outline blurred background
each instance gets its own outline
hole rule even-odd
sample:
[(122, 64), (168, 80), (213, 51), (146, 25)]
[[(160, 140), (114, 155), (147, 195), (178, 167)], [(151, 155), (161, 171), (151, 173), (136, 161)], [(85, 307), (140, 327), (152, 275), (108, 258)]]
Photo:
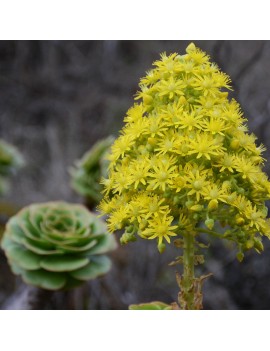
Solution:
[[(189, 41), (0, 41), (0, 137), (16, 146), (24, 156), (26, 165), (12, 181), (11, 191), (1, 200), (19, 208), (34, 202), (40, 202), (60, 199), (72, 202), (83, 202), (82, 198), (74, 192), (70, 186), (69, 168), (97, 141), (109, 135), (117, 136), (127, 110), (133, 103), (133, 97), (138, 88), (138, 82), (162, 51), (184, 53)], [(175, 281), (175, 267), (168, 267), (168, 263), (174, 259), (176, 253), (168, 249), (160, 256), (153, 241), (140, 241), (120, 247), (112, 254), (113, 268), (107, 276), (91, 282), (75, 291), (71, 300), (70, 293), (57, 293), (49, 294), (27, 286), (10, 272), (4, 254), (0, 252), (0, 309), (127, 309), (128, 304), (158, 300), (169, 303), (176, 300), (178, 291)], [(270, 41), (193, 41), (197, 46), (208, 53), (211, 57), (232, 79), (234, 91), (231, 95), (240, 103), (250, 129), (267, 148), (265, 172), (270, 173)], [(208, 251), (206, 263), (198, 272), (204, 274), (212, 272), (213, 276), (206, 281), (204, 287), (204, 309), (270, 309), (270, 242), (265, 241), (265, 251), (260, 255), (250, 251), (241, 264), (235, 258), (235, 250), (220, 243), (214, 243)]]

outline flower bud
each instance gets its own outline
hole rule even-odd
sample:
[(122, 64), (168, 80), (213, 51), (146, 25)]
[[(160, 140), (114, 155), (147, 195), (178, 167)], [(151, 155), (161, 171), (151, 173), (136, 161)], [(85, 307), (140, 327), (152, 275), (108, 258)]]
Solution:
[(230, 181), (228, 179), (226, 182), (225, 180), (222, 184), (222, 188), (225, 189), (230, 189), (232, 185)]
[(243, 252), (238, 252), (236, 256), (237, 260), (240, 262), (242, 262), (244, 257), (244, 256)]
[(226, 238), (230, 237), (232, 233), (231, 230), (226, 230), (224, 234), (224, 238)]
[(196, 48), (194, 43), (191, 43), (187, 46), (186, 51), (188, 54), (189, 54), (197, 50), (196, 49)]
[(161, 254), (162, 253), (165, 251), (166, 247), (167, 246), (163, 243), (160, 243), (158, 246), (158, 250)]
[(208, 208), (210, 211), (215, 210), (218, 208), (218, 201), (215, 199), (214, 199), (210, 201), (208, 205)]
[(264, 248), (263, 244), (260, 239), (256, 238), (254, 238), (254, 248), (261, 252), (262, 250), (263, 252)]
[(211, 230), (213, 229), (214, 225), (214, 220), (209, 218), (205, 221), (205, 223), (206, 227)]
[(134, 233), (125, 232), (121, 237), (120, 239), (120, 243), (123, 244), (127, 244), (128, 242), (132, 242), (136, 241), (136, 235), (135, 237)]
[(157, 139), (152, 137), (149, 137), (147, 140), (149, 145), (150, 144), (151, 146), (155, 146), (157, 143)]
[(198, 205), (194, 205), (190, 207), (190, 210), (197, 212), (198, 212), (202, 211), (204, 207), (202, 205), (196, 204)]
[(250, 249), (254, 247), (254, 241), (251, 239), (247, 240), (247, 241), (245, 245), (247, 249)]
[(148, 224), (148, 221), (146, 219), (142, 219), (140, 223), (140, 230), (141, 230), (145, 229)]
[(244, 195), (245, 193), (245, 189), (241, 187), (239, 187), (237, 191), (239, 194)]
[(228, 203), (233, 203), (231, 202), (235, 201), (236, 197), (237, 199), (237, 195), (234, 191), (234, 193), (228, 195), (227, 199)]
[(239, 148), (240, 144), (239, 140), (235, 139), (232, 139), (231, 144), (230, 142), (230, 146), (233, 150), (237, 150)]
[(185, 97), (183, 96), (182, 95), (179, 99), (179, 103), (183, 104), (184, 105), (187, 101)]
[(180, 200), (181, 200), (179, 196), (174, 196), (173, 201), (174, 204), (177, 204), (181, 202)]
[(199, 214), (198, 213), (194, 213), (192, 217), (195, 221), (199, 220)]
[(245, 222), (244, 218), (238, 215), (235, 217), (235, 221), (237, 225), (242, 226)]
[(190, 200), (188, 200), (188, 202), (187, 200), (185, 204), (187, 208), (191, 208), (194, 204), (194, 201)]
[(146, 105), (150, 105), (153, 101), (153, 99), (151, 95), (146, 94), (145, 93), (143, 97), (143, 101)]

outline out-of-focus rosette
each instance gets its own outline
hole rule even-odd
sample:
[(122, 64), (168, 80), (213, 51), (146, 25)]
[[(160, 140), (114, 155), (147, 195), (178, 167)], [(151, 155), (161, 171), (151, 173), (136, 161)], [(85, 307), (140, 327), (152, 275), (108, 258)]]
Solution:
[(6, 254), (13, 273), (21, 276), (24, 282), (44, 289), (55, 290), (76, 287), (88, 280), (96, 278), (107, 273), (111, 267), (111, 260), (104, 254), (116, 248), (116, 242), (113, 235), (107, 233), (105, 224), (83, 206), (59, 201), (31, 205), (23, 209), (9, 220), (2, 240), (1, 245)]

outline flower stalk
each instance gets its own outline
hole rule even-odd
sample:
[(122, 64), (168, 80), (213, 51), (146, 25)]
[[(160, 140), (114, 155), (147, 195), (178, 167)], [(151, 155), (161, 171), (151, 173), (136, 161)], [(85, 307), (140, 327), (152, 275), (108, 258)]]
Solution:
[(194, 259), (194, 237), (193, 233), (186, 233), (183, 237), (184, 246), (183, 247), (183, 276), (181, 286), (182, 289), (181, 298), (179, 302), (182, 309), (192, 310), (195, 309), (195, 286), (194, 282), (195, 278), (194, 267), (195, 266)]

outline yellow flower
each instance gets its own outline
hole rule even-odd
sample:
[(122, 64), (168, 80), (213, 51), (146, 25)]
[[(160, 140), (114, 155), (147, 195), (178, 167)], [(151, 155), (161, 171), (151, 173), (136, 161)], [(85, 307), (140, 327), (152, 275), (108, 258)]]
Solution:
[(139, 118), (135, 121), (134, 122), (129, 124), (124, 128), (123, 133), (125, 135), (129, 135), (132, 137), (132, 141), (133, 140), (141, 136), (149, 127), (149, 121), (147, 118), (143, 117), (142, 117), (140, 118)]
[(235, 155), (226, 153), (220, 158), (216, 160), (215, 166), (218, 167), (219, 167), (219, 171), (222, 172), (225, 170), (229, 170), (228, 171), (233, 173), (235, 171), (236, 167), (236, 159)]
[(155, 65), (157, 67), (157, 71), (161, 77), (164, 73), (167, 74), (173, 74), (178, 71), (179, 71), (179, 62), (176, 60), (177, 54), (175, 53), (168, 56), (167, 57), (166, 53), (163, 53), (159, 56), (161, 56), (161, 60), (156, 61), (152, 64)]
[(154, 179), (149, 180), (149, 184), (148, 189), (152, 191), (158, 188), (160, 188), (164, 192), (167, 187), (168, 186), (173, 184), (173, 178), (177, 176), (176, 172), (175, 174), (175, 168), (176, 170), (177, 166), (171, 166), (171, 165), (167, 163), (160, 162), (155, 165), (152, 166), (152, 171), (149, 176), (153, 178)]
[(169, 127), (166, 123), (162, 118), (161, 116), (151, 115), (148, 117), (149, 127), (147, 130), (145, 130), (143, 134), (148, 135), (152, 137), (160, 136), (164, 136)]
[(191, 150), (188, 153), (189, 155), (196, 154), (196, 158), (198, 159), (202, 157), (202, 156), (209, 160), (214, 156), (217, 156), (221, 154), (221, 152), (225, 149), (218, 143), (215, 142), (218, 141), (214, 139), (211, 135), (207, 134), (199, 133), (201, 134), (196, 134), (195, 138), (190, 140), (190, 146)]
[(160, 97), (167, 96), (170, 98), (168, 99), (173, 99), (175, 95), (179, 96), (184, 95), (183, 89), (185, 88), (185, 84), (180, 80), (176, 80), (172, 77), (170, 77), (169, 80), (161, 80), (161, 81), (158, 87), (159, 95)]
[(193, 227), (193, 224), (190, 218), (188, 217), (187, 212), (183, 212), (183, 210), (180, 214), (179, 218), (179, 222), (178, 226), (181, 231), (189, 232), (192, 231)]
[(210, 118), (209, 120), (205, 120), (202, 122), (203, 128), (204, 126), (204, 131), (209, 132), (214, 135), (217, 134), (224, 135), (224, 133), (229, 127), (230, 126), (226, 125), (225, 121), (222, 120), (217, 118)]
[(147, 197), (147, 201), (141, 201), (141, 198), (138, 197), (138, 201), (140, 201), (143, 207), (142, 211), (144, 214), (144, 218), (147, 219), (151, 217), (163, 216), (169, 213), (170, 211), (169, 206), (167, 205), (163, 205), (165, 201), (165, 199), (161, 198), (156, 195), (152, 194), (154, 195), (149, 194)]
[(148, 176), (151, 176), (151, 173), (149, 172), (150, 166), (149, 161), (148, 163), (145, 159), (140, 162), (137, 162), (133, 161), (129, 168), (129, 182), (130, 184), (134, 184), (134, 188), (137, 189), (139, 185), (139, 184), (146, 185), (146, 181)]
[(186, 100), (180, 99), (184, 97), (183, 96), (177, 101), (175, 101), (171, 104), (162, 109), (161, 110), (160, 112), (162, 120), (166, 121), (166, 125), (173, 126), (179, 125), (178, 124), (178, 122), (181, 117), (183, 113), (183, 105), (185, 104)]
[(237, 111), (230, 111), (224, 110), (222, 114), (222, 118), (226, 121), (228, 126), (230, 126), (231, 130), (233, 128), (240, 128), (243, 124), (245, 120), (245, 119), (240, 117), (240, 113)]
[(151, 85), (149, 86), (151, 86), (157, 82), (159, 78), (159, 76), (155, 70), (148, 70), (150, 71), (146, 72), (146, 77), (143, 77), (140, 81), (140, 85), (145, 86)]
[(171, 187), (172, 188), (174, 188), (176, 192), (177, 193), (181, 191), (181, 190), (185, 190), (186, 188), (187, 178), (182, 175), (178, 175), (173, 179), (173, 183)]
[(256, 204), (254, 207), (249, 203), (245, 210), (244, 214), (246, 218), (247, 218), (249, 222), (249, 226), (253, 226), (260, 232), (264, 224), (265, 213), (261, 212), (263, 211), (258, 210)]
[(142, 103), (138, 104), (134, 104), (127, 112), (127, 116), (124, 119), (124, 121), (128, 123), (137, 122), (137, 120), (141, 119), (143, 116), (145, 112), (145, 109)]
[(114, 143), (112, 146), (111, 150), (111, 154), (113, 159), (116, 160), (119, 158), (124, 156), (131, 148), (134, 143), (134, 136), (132, 135), (121, 135)]
[(177, 152), (181, 146), (181, 139), (179, 135), (174, 132), (172, 133), (168, 133), (166, 137), (160, 138), (158, 140), (158, 146), (160, 147), (155, 148), (155, 151), (158, 151), (158, 155), (163, 154), (161, 155)]
[(188, 195), (192, 195), (195, 194), (196, 196), (196, 200), (199, 201), (201, 196), (203, 195), (203, 190), (209, 183), (210, 182), (206, 181), (206, 175), (203, 175), (198, 172), (200, 171), (197, 171), (196, 174), (191, 173), (187, 176), (186, 177), (186, 187), (192, 190), (189, 190)]
[(179, 119), (176, 123), (177, 126), (178, 124), (180, 129), (186, 128), (189, 131), (193, 130), (194, 128), (201, 129), (201, 124), (202, 118), (203, 116), (196, 111), (192, 111), (190, 112), (184, 112), (180, 115)]
[(130, 173), (130, 169), (127, 167), (124, 166), (116, 168), (116, 172), (114, 173), (112, 178), (113, 180), (113, 187), (112, 185), (113, 191), (114, 193), (118, 193), (120, 194), (127, 189), (132, 182), (131, 174)]
[(249, 206), (250, 206), (250, 202), (246, 197), (242, 195), (238, 195), (236, 199), (233, 202), (232, 200), (232, 205), (238, 208), (241, 213), (245, 213), (246, 208)]
[(114, 211), (111, 214), (108, 220), (108, 228), (110, 232), (113, 232), (122, 228), (123, 226), (123, 222), (128, 219), (128, 213), (129, 207), (126, 205), (118, 208)]
[(173, 220), (173, 216), (159, 216), (149, 220), (149, 227), (140, 233), (141, 236), (148, 239), (153, 239), (158, 238), (158, 246), (162, 243), (164, 238), (169, 244), (170, 242), (170, 236), (174, 236), (178, 235), (173, 231), (179, 227), (175, 225), (172, 226), (171, 224)]
[(251, 161), (244, 157), (239, 158), (238, 156), (236, 159), (235, 157), (236, 170), (241, 173), (243, 179), (250, 178), (254, 176), (255, 174), (255, 179), (257, 174), (261, 173), (260, 170), (261, 169), (257, 166), (254, 166)]
[(225, 188), (221, 188), (216, 184), (210, 184), (203, 188), (202, 193), (203, 196), (205, 200), (209, 200), (210, 201), (214, 200), (217, 201), (226, 202), (226, 201), (228, 194), (227, 189)]

